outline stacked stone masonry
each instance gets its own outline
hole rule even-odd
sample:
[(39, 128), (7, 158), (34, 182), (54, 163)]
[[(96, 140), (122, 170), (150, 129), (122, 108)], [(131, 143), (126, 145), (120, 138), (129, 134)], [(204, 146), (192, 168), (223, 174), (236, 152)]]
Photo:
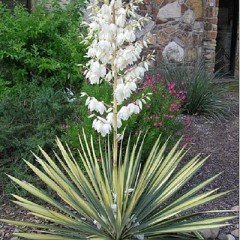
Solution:
[(148, 29), (151, 34), (150, 39), (152, 46), (156, 51), (157, 61), (158, 63), (164, 59), (164, 60), (176, 62), (180, 62), (184, 61), (192, 64), (202, 57), (204, 59), (207, 67), (210, 71), (214, 71), (215, 61), (215, 52), (217, 32), (218, 10), (218, 0), (144, 0), (144, 4), (140, 7), (143, 13), (147, 13), (151, 15), (153, 21)]

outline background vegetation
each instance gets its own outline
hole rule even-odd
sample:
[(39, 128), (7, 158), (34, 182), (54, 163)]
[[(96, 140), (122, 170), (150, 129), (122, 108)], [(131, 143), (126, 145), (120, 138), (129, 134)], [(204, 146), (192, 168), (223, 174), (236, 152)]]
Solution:
[(14, 186), (6, 182), (5, 173), (10, 173), (20, 177), (31, 178), (31, 174), (26, 174), (26, 169), (23, 165), (22, 158), (33, 160), (29, 150), (37, 151), (38, 144), (47, 150), (53, 146), (56, 135), (61, 136), (65, 131), (65, 124), (68, 119), (75, 119), (76, 115), (76, 106), (71, 102), (70, 89), (75, 89), (75, 91), (80, 91), (83, 80), (80, 68), (77, 64), (84, 64), (86, 60), (84, 57), (86, 48), (81, 42), (84, 36), (85, 30), (80, 26), (81, 18), (79, 11), (80, 4), (71, 3), (63, 9), (60, 5), (54, 4), (46, 9), (42, 5), (37, 6), (35, 11), (31, 14), (24, 8), (20, 5), (16, 6), (13, 12), (0, 5), (0, 117), (0, 166), (2, 170), (0, 174), (0, 180), (6, 193), (10, 192)]
[(164, 78), (166, 81), (172, 93), (181, 92), (185, 93), (185, 97), (181, 100), (182, 104), (183, 113), (191, 115), (203, 115), (210, 118), (217, 119), (221, 119), (227, 116), (229, 104), (225, 101), (223, 99), (224, 94), (226, 94), (227, 90), (222, 84), (216, 84), (216, 75), (219, 73), (211, 73), (207, 72), (204, 62), (200, 59), (198, 63), (193, 67), (189, 67), (184, 63), (180, 65), (175, 63), (167, 64), (162, 64)]

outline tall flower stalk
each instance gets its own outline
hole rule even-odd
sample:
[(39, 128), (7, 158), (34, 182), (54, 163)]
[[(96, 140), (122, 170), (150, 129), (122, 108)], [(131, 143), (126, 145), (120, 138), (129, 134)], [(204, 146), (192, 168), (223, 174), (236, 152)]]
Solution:
[[(114, 150), (113, 158), (114, 168), (116, 168), (118, 155), (118, 142), (117, 138), (118, 132), (117, 124), (118, 118), (118, 114), (117, 99), (115, 94), (112, 95), (114, 96), (113, 103), (113, 124), (114, 134), (113, 138), (114, 144), (113, 148)], [(113, 92), (114, 94), (117, 88), (117, 79), (118, 81), (117, 68), (115, 62), (114, 64), (114, 59), (116, 59), (117, 51), (117, 42), (115, 37), (114, 46), (114, 50), (112, 64), (112, 71), (114, 74)], [(113, 4), (112, 9), (113, 20), (113, 24), (116, 25), (116, 19), (115, 8), (115, 4)]]
[(93, 124), (93, 128), (103, 136), (105, 136), (113, 131), (113, 165), (116, 166), (118, 157), (118, 141), (121, 137), (121, 134), (118, 134), (118, 129), (122, 127), (122, 121), (128, 120), (132, 114), (136, 114), (140, 113), (142, 106), (149, 98), (149, 94), (143, 95), (141, 99), (135, 99), (131, 96), (137, 89), (137, 85), (141, 80), (148, 69), (150, 62), (154, 59), (153, 54), (142, 56), (143, 47), (147, 47), (147, 36), (143, 39), (137, 39), (136, 34), (150, 18), (146, 16), (143, 17), (137, 14), (138, 8), (136, 4), (142, 3), (142, 0), (132, 0), (125, 4), (122, 0), (114, 0), (110, 1), (94, 1), (89, 5), (88, 9), (90, 13), (90, 18), (89, 31), (87, 40), (91, 42), (86, 56), (90, 58), (86, 75), (87, 78), (91, 84), (100, 84), (105, 81), (112, 86), (113, 92), (113, 102), (107, 103), (90, 96), (86, 93), (82, 93), (82, 97), (87, 96), (86, 103), (91, 113), (90, 117), (94, 117)]

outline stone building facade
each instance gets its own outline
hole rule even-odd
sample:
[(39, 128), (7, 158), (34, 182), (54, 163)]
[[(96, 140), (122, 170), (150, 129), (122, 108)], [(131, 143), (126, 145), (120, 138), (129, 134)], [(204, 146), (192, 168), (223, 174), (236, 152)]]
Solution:
[(191, 64), (201, 58), (205, 61), (207, 69), (212, 72), (213, 72), (215, 68), (216, 46), (217, 42), (216, 41), (218, 33), (218, 21), (219, 1), (223, 0), (144, 0), (144, 4), (140, 7), (142, 12), (150, 14), (153, 22), (148, 27), (148, 29), (151, 34), (150, 36), (152, 47), (157, 51), (157, 62), (164, 60), (179, 62), (185, 61)]

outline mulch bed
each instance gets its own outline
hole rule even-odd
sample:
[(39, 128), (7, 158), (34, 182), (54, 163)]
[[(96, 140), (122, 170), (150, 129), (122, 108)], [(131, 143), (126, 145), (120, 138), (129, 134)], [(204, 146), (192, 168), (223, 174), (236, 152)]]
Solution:
[[(191, 148), (188, 157), (192, 157), (199, 153), (201, 153), (203, 157), (209, 156), (209, 158), (203, 167), (187, 185), (186, 188), (190, 187), (211, 177), (219, 173), (222, 173), (217, 179), (203, 190), (210, 190), (219, 188), (219, 192), (233, 190), (224, 196), (198, 208), (199, 211), (218, 210), (229, 210), (239, 205), (239, 112), (238, 93), (227, 93), (226, 98), (230, 103), (229, 118), (220, 122), (207, 119), (201, 116), (192, 116), (188, 121), (192, 123), (184, 131), (186, 142), (188, 142)], [(229, 233), (238, 226), (238, 219), (231, 222), (234, 225), (222, 229), (220, 232)]]
[(189, 155), (194, 156), (199, 153), (201, 153), (203, 157), (209, 156), (209, 158), (201, 170), (188, 185), (191, 186), (219, 173), (222, 172), (222, 174), (207, 188), (211, 189), (220, 187), (221, 191), (233, 190), (234, 191), (221, 198), (207, 205), (204, 209), (214, 210), (215, 209), (231, 209), (231, 207), (238, 205), (239, 172), (239, 132), (238, 93), (231, 93), (225, 96), (231, 103), (231, 116), (227, 120), (220, 122), (212, 121), (201, 116), (197, 116), (191, 117), (191, 125), (185, 129), (185, 138), (187, 138), (190, 143), (191, 149)]
[[(190, 117), (191, 124), (185, 129), (185, 137), (191, 146), (189, 157), (201, 152), (203, 156), (211, 155), (202, 169), (188, 184), (188, 187), (196, 184), (220, 172), (223, 172), (212, 184), (204, 190), (208, 190), (220, 187), (220, 191), (227, 191), (233, 189), (234, 191), (221, 198), (209, 203), (205, 206), (199, 209), (200, 210), (230, 209), (238, 204), (239, 173), (238, 138), (239, 131), (238, 110), (238, 93), (230, 93), (225, 96), (231, 103), (231, 111), (232, 115), (229, 119), (222, 122), (211, 121), (201, 116), (194, 116)], [(14, 205), (10, 201), (5, 201), (0, 207), (0, 218), (29, 219), (29, 216), (26, 215), (26, 211)], [(16, 231), (14, 227), (0, 223), (0, 239), (8, 240), (17, 238), (12, 238), (12, 233)], [(226, 232), (230, 231), (229, 227), (222, 230), (222, 231)], [(34, 217), (31, 220), (36, 221)], [(237, 219), (236, 221), (233, 223), (237, 223)]]

